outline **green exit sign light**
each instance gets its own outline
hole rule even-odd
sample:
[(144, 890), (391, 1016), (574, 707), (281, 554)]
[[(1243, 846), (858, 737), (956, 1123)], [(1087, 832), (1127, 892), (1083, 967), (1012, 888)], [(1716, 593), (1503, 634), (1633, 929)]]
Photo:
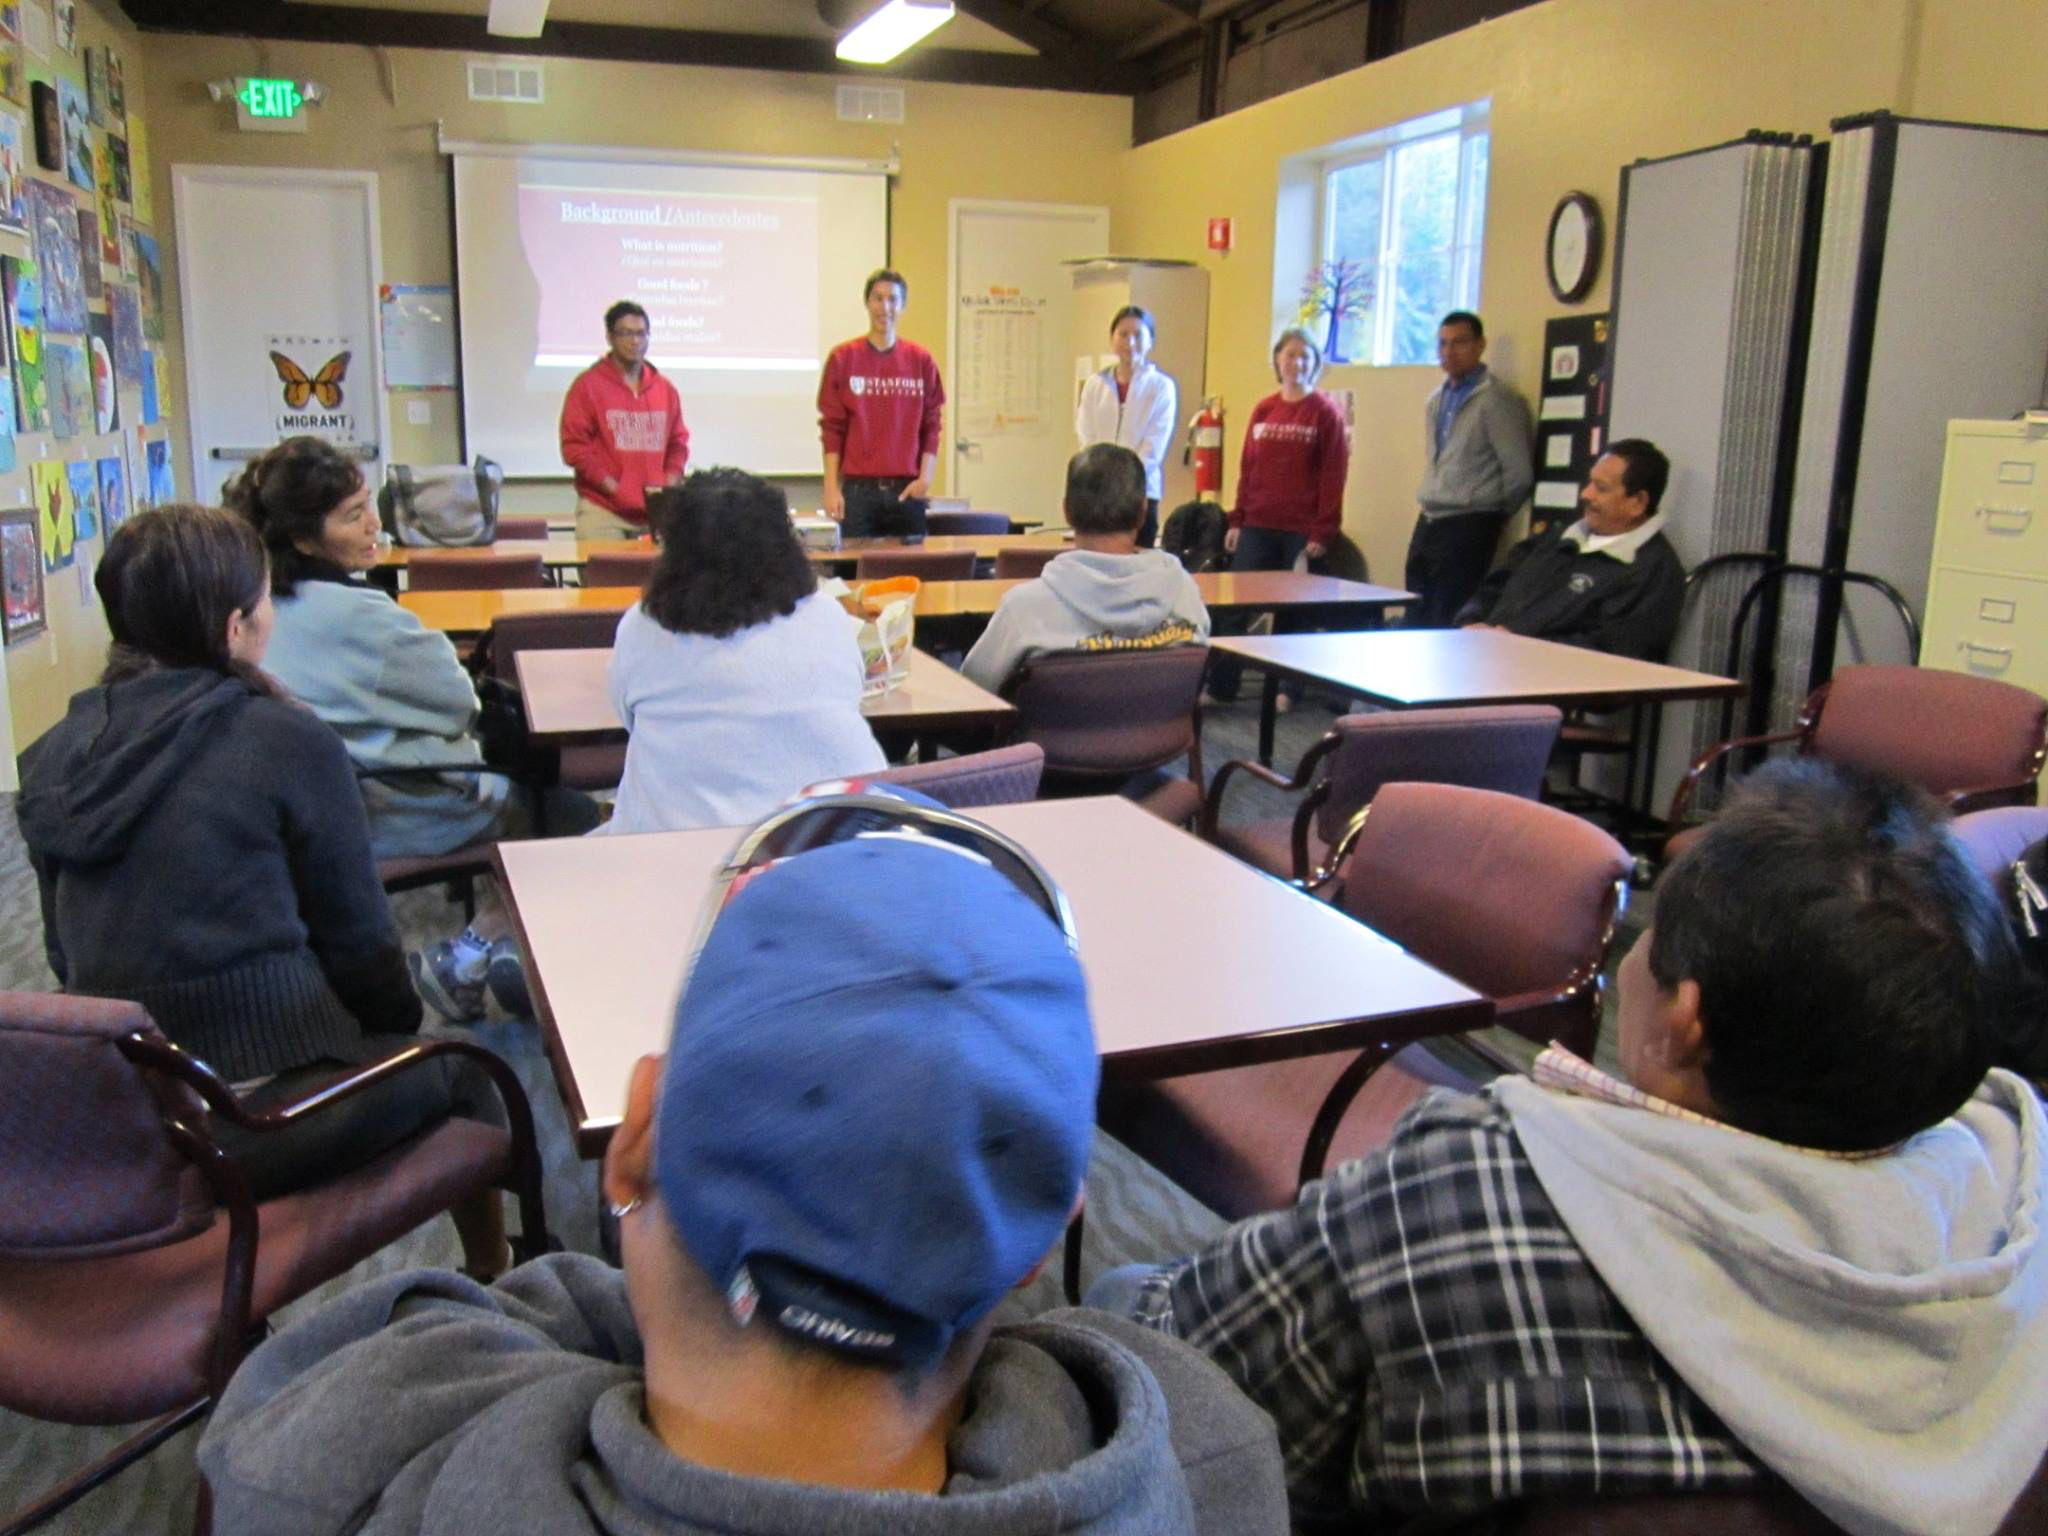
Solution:
[(284, 119), (295, 116), (305, 102), (297, 81), (251, 77), (244, 79), (236, 98), (253, 118)]

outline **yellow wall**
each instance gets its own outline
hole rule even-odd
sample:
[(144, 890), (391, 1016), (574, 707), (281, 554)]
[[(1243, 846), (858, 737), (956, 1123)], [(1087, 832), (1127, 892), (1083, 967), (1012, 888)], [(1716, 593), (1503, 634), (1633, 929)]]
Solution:
[[(106, 543), (103, 531), (98, 538), (78, 541), (73, 565), (45, 574), (47, 630), (6, 650), (4, 676), (0, 682), (0, 749), (8, 748), (6, 727), (11, 726), (14, 750), (28, 743), (62, 715), (71, 694), (93, 682), (104, 662), (108, 635), (89, 578)], [(156, 125), (146, 84), (141, 36), (109, 2), (103, 11), (90, 0), (77, 6), (79, 52), (66, 54), (53, 46), (49, 59), (28, 61), (32, 78), (68, 77), (84, 88), (86, 47), (112, 46), (122, 55), (127, 113)], [(29, 505), (29, 465), (39, 460), (85, 460), (122, 454), (121, 434), (83, 435), (60, 441), (46, 433), (16, 437), (17, 470), (0, 476), (0, 506)], [(122, 379), (121, 426), (130, 434), (140, 419), (140, 384)], [(6, 749), (0, 765), (0, 790), (14, 787), (14, 751)], [(31, 173), (62, 184), (62, 176), (35, 169), (32, 138), (24, 145)], [(0, 236), (0, 253), (23, 254), (22, 243)], [(175, 425), (180, 414), (175, 400), (164, 400), (165, 415)], [(161, 221), (168, 206), (159, 194), (156, 217)], [(167, 284), (166, 306), (174, 302)], [(87, 206), (80, 191), (77, 205)]]
[[(949, 199), (973, 197), (1103, 204), (1116, 185), (1117, 167), (1129, 144), (1130, 102), (1125, 98), (928, 84), (906, 83), (906, 122), (896, 125), (844, 123), (835, 118), (835, 77), (550, 59), (541, 108), (469, 102), (462, 53), (389, 49), (389, 83), (371, 49), (330, 45), (262, 45), (218, 39), (163, 37), (149, 41), (149, 70), (165, 108), (150, 125), (158, 162), (363, 168), (378, 172), (385, 282), (444, 283), (453, 280), (447, 165), (436, 149), (436, 119), (451, 139), (647, 147), (771, 155), (883, 159), (900, 146), (901, 171), (891, 199), (891, 256), (913, 288), (903, 331), (943, 357)], [(240, 72), (316, 79), (331, 93), (304, 136), (245, 134), (236, 129), (232, 109), (207, 100), (202, 82)], [(407, 426), (402, 395), (392, 401), (393, 458), (399, 462), (452, 462), (460, 448), (454, 395), (437, 394), (430, 428)], [(574, 504), (560, 485), (509, 488), (506, 509), (567, 515)], [(866, 327), (858, 295), (849, 293), (844, 320), (849, 336)], [(603, 351), (601, 324), (593, 316), (592, 357)]]
[[(1552, 299), (1542, 274), (1542, 246), (1555, 200), (1574, 188), (1594, 193), (1611, 227), (1622, 164), (1736, 138), (1752, 127), (1825, 133), (1829, 119), (1895, 101), (1920, 5), (1907, 0), (1552, 0), (1139, 148), (1126, 157), (1114, 215), (1119, 249), (1151, 256), (1199, 259), (1212, 275), (1208, 384), (1227, 398), (1231, 484), (1247, 412), (1274, 385), (1270, 368), (1275, 193), (1280, 159), (1455, 104), (1490, 96), (1492, 139), (1481, 307), (1490, 338), (1489, 363), (1531, 400), (1535, 397), (1544, 320), (1569, 310)], [(1434, 367), (1330, 369), (1323, 384), (1355, 391), (1357, 423), (1344, 521), (1377, 579), (1398, 582), (1423, 465), (1422, 404), (1441, 376)], [(2040, 48), (2009, 56), (1983, 38), (1958, 37), (1956, 47), (1977, 57), (1980, 73), (2006, 79), (2012, 95), (2038, 91)], [(1213, 215), (1235, 218), (1235, 249), (1225, 257), (1204, 251), (1205, 220)], [(1610, 261), (1582, 309), (1605, 308)], [(2036, 0), (2011, 0), (2006, 10), (2048, 10)]]
[(1912, 85), (1897, 106), (1903, 115), (2048, 129), (2048, 5), (2041, 0), (1925, 0)]

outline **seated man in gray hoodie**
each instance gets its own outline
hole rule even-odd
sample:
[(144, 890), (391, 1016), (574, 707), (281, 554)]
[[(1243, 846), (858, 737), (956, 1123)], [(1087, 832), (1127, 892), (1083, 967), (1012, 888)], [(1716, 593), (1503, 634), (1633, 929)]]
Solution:
[[(1285, 1490), (1272, 1423), (1192, 1348), (1109, 1315), (1066, 1309), (998, 1328), (992, 1309), (1039, 1270), (1077, 1207), (1093, 1133), (1098, 1064), (1082, 974), (1061, 924), (981, 855), (897, 830), (792, 855), (735, 885), (684, 989), (668, 1056), (641, 1059), (604, 1165), (603, 1190), (619, 1220), (624, 1271), (569, 1253), (529, 1263), (488, 1289), (456, 1274), (415, 1270), (363, 1284), (260, 1346), (231, 1381), (198, 1452), (215, 1499), (215, 1529), (241, 1536), (736, 1533), (837, 1536), (998, 1532), (1281, 1534), (1288, 1528)], [(904, 910), (948, 912), (942, 930), (900, 920)], [(830, 943), (807, 943), (820, 912), (833, 913)]]
[(1174, 556), (1157, 549), (1139, 549), (1136, 539), (1146, 511), (1144, 468), (1134, 452), (1117, 444), (1097, 443), (1074, 455), (1068, 466), (1063, 510), (1075, 534), (1075, 548), (1051, 560), (1039, 577), (1007, 592), (961, 669), (983, 688), (999, 692), (1026, 661), (1045, 653), (1070, 650), (1148, 648), (1207, 642), (1210, 618), (1196, 584)]
[(1659, 883), (1655, 927), (1629, 954), (1617, 979), (1621, 1081), (1552, 1045), (1530, 1077), (1506, 1076), (1477, 1096), (1432, 1092), (1403, 1117), (1385, 1148), (1305, 1188), (1294, 1207), (1241, 1224), (1196, 1257), (1148, 1276), (1118, 1271), (1093, 1296), (1199, 1346), (1239, 1380), (1278, 1421), (1297, 1520), (1388, 1530), (1403, 1517), (1550, 1499), (1708, 1491), (1798, 1495), (1854, 1536), (1986, 1536), (1998, 1529), (2038, 1531), (2048, 1433), (2048, 1146), (2041, 1103), (2020, 1077), (1988, 1068), (2014, 960), (1990, 892), (1919, 792), (1807, 761), (1764, 768)]

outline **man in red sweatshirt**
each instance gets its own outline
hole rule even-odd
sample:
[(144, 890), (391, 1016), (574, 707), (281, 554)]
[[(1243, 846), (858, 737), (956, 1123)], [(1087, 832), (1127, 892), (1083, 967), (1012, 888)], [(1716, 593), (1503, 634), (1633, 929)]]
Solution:
[(681, 483), (688, 458), (688, 436), (677, 391), (646, 358), (650, 331), (646, 311), (632, 301), (620, 301), (605, 312), (609, 351), (575, 379), (565, 398), (560, 423), (561, 457), (573, 471), (577, 494), (577, 534), (586, 539), (634, 537), (647, 529), (646, 491)]
[(897, 321), (908, 297), (905, 279), (892, 269), (880, 269), (869, 275), (863, 293), (871, 324), (867, 334), (837, 345), (826, 359), (818, 394), (826, 514), (844, 525), (845, 536), (923, 535), (940, 436), (944, 393), (937, 365), (927, 350), (897, 336)]

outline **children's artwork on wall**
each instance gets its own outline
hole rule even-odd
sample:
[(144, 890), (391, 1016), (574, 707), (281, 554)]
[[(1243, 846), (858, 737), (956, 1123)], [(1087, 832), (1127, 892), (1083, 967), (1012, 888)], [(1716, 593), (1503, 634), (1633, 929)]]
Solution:
[(44, 377), (50, 412), (50, 432), (58, 439), (68, 439), (91, 429), (92, 406), (83, 348), (75, 343), (48, 341), (44, 348)]
[(151, 356), (156, 387), (157, 401), (161, 413), (168, 414), (171, 398), (171, 378), (167, 355), (162, 350), (156, 350)]
[(117, 125), (124, 124), (126, 116), (125, 89), (125, 73), (119, 51), (108, 47), (105, 51), (108, 90), (107, 107), (109, 121)]
[(102, 434), (117, 430), (119, 423), (119, 389), (120, 379), (115, 360), (111, 316), (97, 312), (90, 315), (87, 355), (95, 429)]
[(8, 335), (13, 345), (14, 380), (17, 428), (22, 432), (40, 432), (48, 430), (47, 402), (41, 362), (41, 307), (39, 283), (34, 263), (11, 257), (0, 258), (0, 293), (4, 293)]
[(104, 298), (104, 274), (96, 254), (100, 237), (99, 216), (91, 209), (79, 209), (77, 213), (80, 271), (83, 289), (88, 301)]
[(38, 168), (62, 174), (65, 170), (64, 143), (61, 110), (55, 86), (47, 81), (31, 81), (30, 102), (35, 160)]
[(12, 4), (0, 4), (0, 96), (19, 105), (27, 105), (28, 100), (25, 50), (21, 35), (20, 7)]
[(32, 178), (28, 187), (28, 199), (39, 274), (42, 284), (42, 323), (47, 330), (69, 335), (84, 334), (86, 303), (78, 244), (77, 204), (65, 188)]
[(160, 252), (155, 236), (127, 221), (123, 221), (135, 259), (136, 278), (141, 310), (143, 335), (150, 340), (164, 340), (163, 303), (163, 278)]
[(72, 183), (89, 192), (94, 189), (91, 133), (84, 94), (78, 85), (70, 79), (60, 76), (56, 81), (65, 148), (65, 170)]
[(0, 624), (4, 624), (4, 642), (10, 646), (43, 631), (47, 623), (42, 559), (36, 511), (24, 508), (0, 512), (0, 592), (4, 592), (4, 606), (0, 606)]
[(141, 402), (142, 424), (156, 426), (160, 417), (160, 382), (158, 372), (158, 358), (154, 353), (144, 350), (144, 364), (141, 374)]
[(21, 37), (27, 55), (37, 59), (47, 59), (53, 46), (53, 25), (49, 0), (23, 0), (18, 7)]
[(31, 486), (37, 512), (42, 557), (45, 571), (53, 571), (72, 564), (75, 531), (72, 501), (68, 476), (62, 463), (50, 459), (31, 464)]
[[(97, 258), (104, 265), (119, 270), (123, 263), (111, 155), (103, 138), (94, 148), (97, 204), (101, 235)], [(85, 246), (83, 254), (89, 261), (95, 252), (93, 246)]]
[(132, 174), (130, 158), (126, 141), (110, 134), (105, 141), (113, 172), (114, 194), (119, 203), (132, 206)]
[(95, 465), (99, 491), (99, 507), (105, 532), (110, 537), (126, 518), (128, 505), (126, 473), (123, 459), (119, 456), (99, 458)]
[(106, 49), (88, 46), (84, 51), (88, 113), (90, 122), (95, 125), (104, 125), (107, 120), (107, 100)]
[(58, 48), (67, 53), (76, 54), (78, 46), (76, 19), (76, 0), (54, 0), (53, 11), (55, 37)]
[(109, 312), (113, 331), (116, 367), (119, 378), (133, 382), (141, 377), (144, 351), (139, 301), (134, 290), (123, 284), (115, 283), (108, 286)]
[(169, 443), (163, 440), (152, 440), (147, 443), (145, 451), (151, 506), (161, 506), (177, 501), (176, 491), (169, 453)]
[(76, 538), (82, 540), (97, 537), (99, 532), (99, 495), (96, 467), (91, 461), (67, 462), (66, 469), (73, 501), (73, 515)]
[(26, 119), (18, 112), (0, 106), (0, 226), (26, 232), (28, 219), (25, 185), (29, 172)]

